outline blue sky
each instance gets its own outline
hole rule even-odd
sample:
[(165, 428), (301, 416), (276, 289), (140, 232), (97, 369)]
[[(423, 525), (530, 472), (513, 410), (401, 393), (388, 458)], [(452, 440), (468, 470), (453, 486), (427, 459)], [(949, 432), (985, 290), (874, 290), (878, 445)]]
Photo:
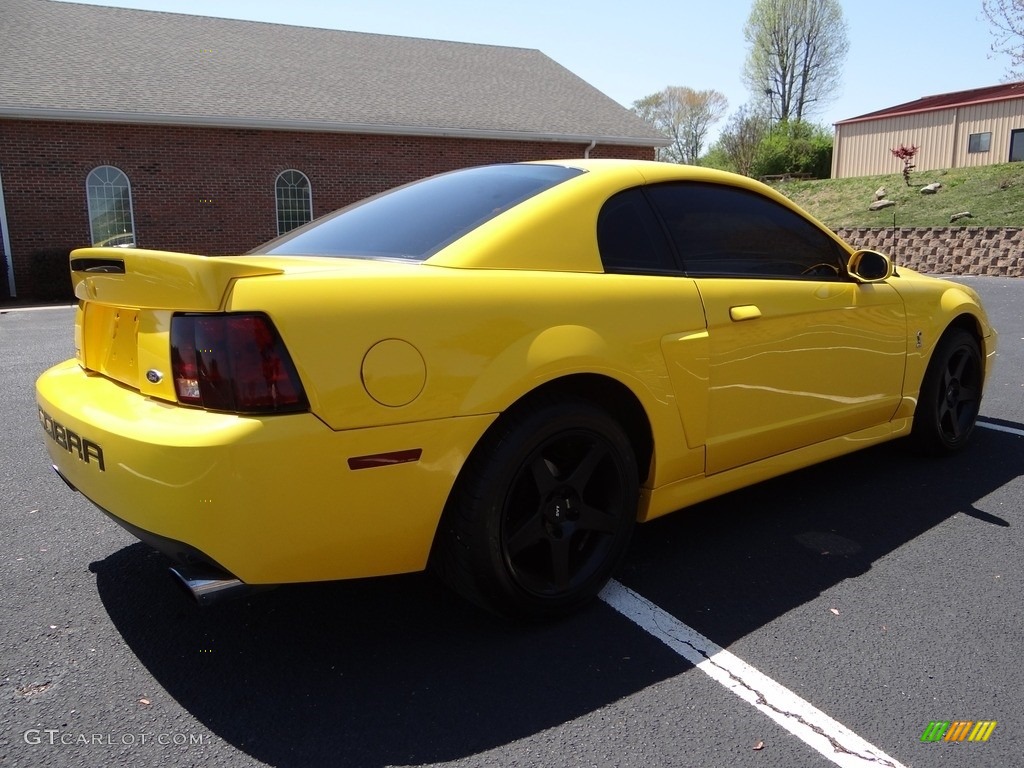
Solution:
[[(718, 0), (709, 3), (690, 0), (591, 0), (507, 0), (499, 4), (478, 0), (231, 0), (87, 0), (95, 4), (376, 33), (538, 49), (624, 106), (667, 85), (719, 90), (729, 99), (729, 115), (750, 99), (740, 77), (747, 51), (742, 30), (754, 0)], [(847, 0), (843, 4), (850, 44), (843, 84), (836, 99), (812, 118), (827, 124), (929, 95), (997, 84), (1005, 79), (1006, 58), (990, 58), (990, 29), (981, 12), (981, 0)]]

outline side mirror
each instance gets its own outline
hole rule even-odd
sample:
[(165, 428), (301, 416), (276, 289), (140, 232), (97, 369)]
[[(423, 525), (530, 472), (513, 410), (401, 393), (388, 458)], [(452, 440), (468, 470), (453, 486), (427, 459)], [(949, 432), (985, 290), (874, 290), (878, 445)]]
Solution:
[(847, 266), (847, 271), (857, 281), (866, 283), (886, 280), (894, 274), (894, 267), (889, 257), (876, 251), (870, 250), (859, 250), (850, 257)]

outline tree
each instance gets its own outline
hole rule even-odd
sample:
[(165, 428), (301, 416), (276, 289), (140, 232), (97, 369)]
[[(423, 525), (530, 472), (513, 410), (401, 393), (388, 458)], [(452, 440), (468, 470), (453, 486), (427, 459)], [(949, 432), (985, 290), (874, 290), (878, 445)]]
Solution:
[(833, 144), (832, 132), (829, 128), (805, 122), (793, 121), (771, 124), (766, 115), (745, 106), (734, 115), (718, 140), (702, 160), (702, 165), (731, 171), (756, 178), (771, 175), (796, 174), (809, 174), (815, 178), (827, 178), (830, 174)]
[(724, 95), (714, 90), (704, 90), (698, 91), (688, 87), (668, 86), (664, 90), (635, 101), (632, 108), (635, 113), (667, 136), (671, 141), (670, 145), (659, 150), (657, 158), (677, 163), (698, 164), (710, 127), (721, 120), (728, 106), (728, 101)]
[(919, 148), (917, 145), (906, 146), (902, 144), (897, 148), (891, 148), (890, 151), (894, 157), (903, 162), (903, 167), (902, 174), (908, 187), (911, 186), (910, 176), (912, 170), (916, 167), (913, 160)]
[(742, 77), (757, 102), (767, 101), (769, 119), (801, 121), (833, 99), (841, 80), (843, 63), (849, 47), (844, 17), (838, 0), (755, 0), (744, 30), (744, 36), (750, 48)]
[(752, 175), (761, 143), (768, 133), (768, 121), (766, 117), (755, 112), (744, 106), (735, 114), (726, 127), (715, 146), (715, 151), (724, 154), (730, 167), (728, 169), (744, 175)]
[(1012, 80), (1024, 77), (1024, 0), (982, 0), (982, 7), (984, 14), (993, 27), (991, 31), (994, 39), (991, 47), (992, 53), (1011, 57), (1007, 70), (1007, 77)]
[(830, 175), (833, 144), (832, 131), (828, 128), (803, 121), (788, 121), (776, 124), (760, 143), (752, 174), (757, 177), (782, 174), (809, 174), (815, 178), (826, 178)]

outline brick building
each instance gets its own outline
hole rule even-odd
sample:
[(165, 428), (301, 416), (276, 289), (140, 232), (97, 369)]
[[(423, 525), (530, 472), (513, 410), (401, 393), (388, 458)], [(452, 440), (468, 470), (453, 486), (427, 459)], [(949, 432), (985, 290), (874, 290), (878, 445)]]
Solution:
[(0, 41), (0, 231), (7, 269), (0, 269), (0, 296), (40, 294), (41, 273), (32, 265), (46, 254), (90, 244), (126, 245), (218, 255), (243, 252), (299, 224), (378, 191), (434, 173), (483, 163), (586, 155), (651, 159), (665, 140), (626, 109), (536, 50), (406, 38), (37, 0), (4, 0)]

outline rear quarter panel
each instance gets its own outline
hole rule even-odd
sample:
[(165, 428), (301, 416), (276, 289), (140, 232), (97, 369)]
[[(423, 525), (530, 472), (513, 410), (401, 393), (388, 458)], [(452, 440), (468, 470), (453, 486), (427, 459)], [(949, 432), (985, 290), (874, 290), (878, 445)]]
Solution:
[[(230, 309), (259, 309), (269, 313), (293, 356), (315, 413), (333, 429), (340, 430), (499, 413), (546, 382), (578, 373), (603, 374), (632, 390), (646, 412), (654, 433), (660, 476), (675, 479), (703, 472), (703, 447), (689, 448), (661, 343), (664, 336), (704, 331), (704, 314), (692, 280), (681, 278), (489, 270), (465, 270), (420, 266), (387, 275), (285, 276), (238, 281), (229, 300)], [(419, 352), (424, 370), (423, 388), (411, 402), (397, 406), (383, 405), (368, 392), (364, 362), (370, 349), (384, 340), (402, 340)], [(706, 402), (693, 402), (685, 410), (701, 418)]]

